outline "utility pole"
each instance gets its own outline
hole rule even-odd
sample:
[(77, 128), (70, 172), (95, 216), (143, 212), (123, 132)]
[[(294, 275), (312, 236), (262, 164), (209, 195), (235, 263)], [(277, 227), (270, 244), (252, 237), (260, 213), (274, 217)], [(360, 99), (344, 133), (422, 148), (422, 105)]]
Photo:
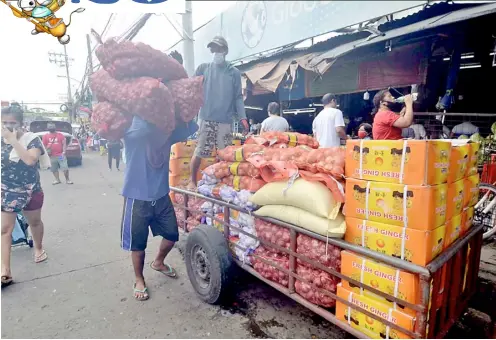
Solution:
[(48, 53), (50, 62), (55, 64), (61, 67), (65, 66), (66, 70), (67, 86), (67, 95), (69, 110), (69, 122), (72, 123), (73, 115), (73, 101), (72, 96), (70, 75), (69, 68), (69, 62), (75, 60), (68, 57), (67, 52), (66, 45), (64, 45), (64, 54), (51, 52)]
[(186, 0), (185, 3), (185, 12), (182, 16), (183, 39), (183, 57), (185, 70), (187, 71), (188, 75), (192, 76), (195, 72), (194, 49), (193, 31), (192, 12), (192, 1)]

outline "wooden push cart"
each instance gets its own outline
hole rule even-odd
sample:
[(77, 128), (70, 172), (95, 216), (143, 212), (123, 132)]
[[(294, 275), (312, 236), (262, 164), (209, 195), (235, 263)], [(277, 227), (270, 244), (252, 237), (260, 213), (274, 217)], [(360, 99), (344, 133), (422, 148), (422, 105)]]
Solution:
[[(223, 225), (223, 234), (213, 226), (201, 225), (190, 231), (186, 244), (185, 259), (189, 279), (201, 299), (212, 304), (219, 302), (228, 287), (230, 280), (231, 266), (235, 264), (292, 299), (351, 334), (359, 338), (368, 338), (365, 334), (353, 328), (346, 322), (339, 320), (331, 311), (311, 303), (295, 292), (295, 281), (297, 280), (313, 285), (295, 273), (297, 260), (311, 265), (332, 275), (387, 299), (414, 310), (416, 315), (415, 328), (411, 331), (403, 328), (351, 303), (331, 292), (314, 287), (314, 289), (388, 326), (413, 338), (443, 338), (450, 328), (465, 310), (470, 299), (476, 291), (482, 241), (482, 226), (476, 224), (463, 236), (425, 267), (423, 267), (352, 244), (340, 239), (327, 238), (294, 225), (269, 218), (256, 217), (289, 229), (290, 233), (290, 250), (260, 239), (260, 244), (289, 255), (289, 270), (281, 267), (260, 257), (256, 257), (263, 262), (289, 275), (289, 283), (286, 287), (265, 278), (252, 268), (235, 258), (230, 251), (235, 244), (230, 244), (229, 238), (231, 229), (256, 239), (256, 237), (229, 223), (230, 209), (248, 213), (239, 207), (222, 201), (177, 188), (170, 188), (177, 195), (183, 195), (184, 201), (180, 204), (173, 204), (184, 211), (184, 230), (187, 231), (187, 219), (190, 214), (202, 214)], [(420, 300), (418, 304), (413, 304), (382, 292), (370, 286), (361, 283), (296, 252), (296, 238), (299, 233), (304, 234), (371, 260), (380, 262), (400, 270), (418, 275), (420, 286)], [(199, 198), (222, 206), (224, 219), (221, 220), (212, 215), (188, 208), (189, 198)], [(439, 291), (443, 281), (444, 289), (442, 293), (430, 294)]]

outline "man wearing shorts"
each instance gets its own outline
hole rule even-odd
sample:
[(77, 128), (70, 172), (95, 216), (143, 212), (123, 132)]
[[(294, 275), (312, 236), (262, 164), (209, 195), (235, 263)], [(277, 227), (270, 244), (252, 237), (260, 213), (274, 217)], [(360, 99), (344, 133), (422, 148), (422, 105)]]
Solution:
[(56, 126), (52, 123), (48, 123), (47, 126), (49, 133), (44, 135), (42, 141), (50, 157), (51, 165), (51, 171), (55, 177), (55, 181), (51, 184), (56, 185), (61, 183), (59, 173), (59, 169), (63, 171), (67, 184), (73, 184), (69, 177), (69, 170), (66, 155), (66, 150), (67, 144), (64, 135), (56, 130)]
[(130, 127), (124, 135), (126, 165), (124, 185), (122, 193), (124, 197), (124, 204), (121, 227), (121, 246), (125, 251), (130, 251), (135, 274), (134, 295), (135, 299), (142, 301), (149, 299), (149, 295), (143, 274), (145, 253), (150, 228), (154, 236), (161, 236), (162, 240), (157, 254), (150, 265), (151, 268), (169, 277), (176, 278), (176, 271), (169, 265), (164, 263), (165, 258), (178, 240), (178, 227), (175, 212), (169, 194), (169, 163), (170, 149), (172, 144), (185, 140), (199, 128), (194, 122), (178, 124), (169, 138), (165, 137), (163, 132), (153, 125), (135, 116)]
[(198, 144), (191, 162), (191, 180), (190, 189), (195, 189), (197, 184), (196, 175), (198, 172), (202, 158), (212, 157), (212, 154), (215, 149), (222, 149), (232, 144), (232, 126), (234, 115), (241, 121), (244, 129), (244, 134), (248, 133), (249, 126), (246, 117), (242, 92), (241, 79), (241, 74), (238, 69), (231, 65), (225, 58), (228, 52), (228, 45), (226, 40), (220, 36), (216, 36), (207, 46), (211, 51), (213, 58), (213, 62), (201, 64), (195, 72), (195, 76), (204, 76), (204, 103), (199, 114), (199, 122)]

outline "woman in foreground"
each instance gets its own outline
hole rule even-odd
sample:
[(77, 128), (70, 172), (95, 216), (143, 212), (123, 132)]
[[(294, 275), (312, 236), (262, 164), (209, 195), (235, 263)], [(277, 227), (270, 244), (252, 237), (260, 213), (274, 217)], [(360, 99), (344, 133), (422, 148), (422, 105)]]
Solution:
[(23, 112), (14, 111), (9, 107), (2, 110), (2, 138), (1, 145), (2, 167), (1, 202), (1, 275), (2, 287), (9, 285), (13, 282), (10, 265), (12, 234), (15, 224), (17, 214), (22, 212), (27, 219), (31, 230), (34, 246), (34, 262), (39, 263), (45, 261), (48, 257), (42, 246), (44, 227), (41, 217), (41, 210), (43, 205), (44, 197), (37, 168), (38, 160), (41, 167), (47, 167), (49, 163), (49, 158), (39, 137), (32, 132), (25, 132), (21, 129), (23, 121)]

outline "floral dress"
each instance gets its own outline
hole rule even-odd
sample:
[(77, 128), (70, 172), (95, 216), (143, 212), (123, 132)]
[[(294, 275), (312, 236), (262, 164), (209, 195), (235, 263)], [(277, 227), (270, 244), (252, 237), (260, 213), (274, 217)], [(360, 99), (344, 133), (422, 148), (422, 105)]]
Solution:
[[(42, 192), (39, 173), (36, 166), (29, 166), (22, 161), (16, 162), (11, 161), (9, 157), (14, 146), (5, 143), (2, 138), (1, 145), (1, 161), (2, 167), (1, 190), (1, 210), (7, 212), (21, 212), (31, 199), (33, 193)], [(40, 138), (38, 136), (29, 143), (27, 149), (40, 148), (42, 155), (44, 151)]]

